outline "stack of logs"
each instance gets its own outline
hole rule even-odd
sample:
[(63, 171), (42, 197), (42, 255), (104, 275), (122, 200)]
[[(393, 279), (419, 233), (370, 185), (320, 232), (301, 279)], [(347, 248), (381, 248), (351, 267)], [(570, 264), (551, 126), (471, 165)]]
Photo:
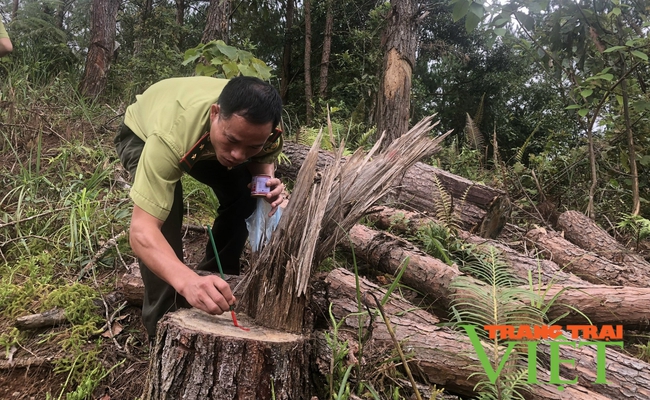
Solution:
[[(440, 183), (454, 199), (454, 212), (462, 224), (461, 239), (473, 245), (478, 253), (495, 247), (515, 275), (527, 281), (530, 272), (548, 299), (558, 296), (548, 314), (551, 319), (575, 308), (560, 323), (586, 325), (585, 314), (593, 325), (623, 325), (625, 329), (647, 330), (650, 326), (650, 264), (642, 257), (627, 249), (581, 213), (570, 210), (560, 214), (555, 229), (536, 228), (528, 231), (506, 224), (511, 204), (504, 193), (419, 163), (398, 182), (384, 206), (378, 206), (369, 217), (376, 229), (357, 224), (350, 232), (350, 240), (341, 242), (344, 249), (353, 247), (356, 258), (387, 274), (395, 274), (406, 257), (410, 262), (400, 282), (435, 300), (436, 309), (445, 317), (453, 295), (452, 280), (464, 274), (458, 269), (426, 254), (394, 233), (413, 233), (420, 227), (433, 221), (432, 215)], [(422, 310), (397, 295), (392, 295), (385, 308), (399, 340), (410, 353), (415, 354), (413, 370), (418, 380), (441, 387), (460, 395), (472, 395), (482, 369), (472, 346), (461, 333), (438, 325), (439, 317)], [(559, 373), (567, 380), (577, 377), (579, 382), (567, 386), (561, 391), (553, 385), (540, 383), (524, 396), (531, 399), (650, 399), (650, 365), (622, 352), (606, 351), (607, 384), (596, 384), (596, 350), (588, 347), (562, 349), (561, 359), (575, 360), (575, 365), (563, 364)], [(335, 319), (344, 321), (340, 336), (355, 343), (359, 319), (350, 315), (358, 310), (354, 275), (336, 268), (321, 282), (321, 290), (315, 290), (312, 306), (317, 318), (328, 320), (329, 304)], [(308, 148), (288, 142), (284, 150), (293, 163), (279, 166), (278, 176), (294, 179)], [(312, 348), (322, 372), (328, 373), (331, 352), (326, 343), (323, 330), (314, 330)], [(371, 345), (377, 348), (393, 348), (393, 343), (384, 325), (377, 323), (372, 332)], [(137, 276), (130, 274), (123, 279), (123, 289), (130, 301), (137, 303), (141, 298)], [(380, 299), (384, 290), (365, 279), (360, 279), (363, 292), (374, 292)], [(495, 240), (517, 233), (522, 237), (518, 242)], [(539, 345), (539, 358), (550, 357), (548, 346)], [(543, 377), (549, 370), (538, 372), (539, 382), (549, 381)], [(322, 151), (323, 160), (332, 156)], [(356, 332), (348, 338), (346, 332)]]

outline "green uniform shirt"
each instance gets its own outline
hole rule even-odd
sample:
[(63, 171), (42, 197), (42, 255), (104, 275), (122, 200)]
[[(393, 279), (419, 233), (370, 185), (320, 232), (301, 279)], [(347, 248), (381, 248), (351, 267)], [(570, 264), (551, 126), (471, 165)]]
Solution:
[(9, 36), (2, 22), (0, 20), (0, 38), (9, 38)]
[[(124, 122), (145, 144), (139, 161), (130, 195), (135, 204), (151, 215), (161, 220), (166, 220), (172, 206), (175, 185), (180, 179), (184, 171), (178, 163), (184, 156), (210, 128), (210, 105), (215, 104), (228, 79), (198, 77), (171, 78), (156, 83), (147, 89), (143, 94), (136, 96), (136, 102), (126, 109)], [(265, 146), (265, 149), (251, 160), (260, 163), (273, 163), (281, 151), (281, 139), (278, 139), (278, 145)], [(216, 159), (213, 147), (209, 145), (199, 153), (199, 159)]]

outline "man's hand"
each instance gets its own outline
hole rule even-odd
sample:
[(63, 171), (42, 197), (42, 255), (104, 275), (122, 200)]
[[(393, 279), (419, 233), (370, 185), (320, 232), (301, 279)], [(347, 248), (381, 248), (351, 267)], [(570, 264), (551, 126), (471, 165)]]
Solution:
[(195, 277), (184, 281), (182, 286), (175, 289), (188, 301), (188, 303), (192, 306), (214, 315), (219, 315), (228, 310), (235, 303), (235, 299), (227, 282), (216, 276), (201, 276), (195, 274)]
[(265, 200), (271, 204), (272, 208), (268, 215), (270, 218), (276, 212), (277, 208), (284, 200), (284, 195), (282, 194), (284, 190), (284, 185), (278, 178), (272, 178), (267, 181), (266, 185), (271, 188), (271, 191), (265, 195)]
[(279, 205), (284, 201), (284, 197), (282, 194), (284, 190), (284, 184), (279, 179), (274, 177), (275, 168), (274, 164), (262, 164), (253, 162), (249, 162), (247, 167), (252, 175), (267, 175), (272, 177), (267, 181), (266, 186), (271, 188), (271, 191), (265, 195), (265, 200), (271, 204), (272, 208), (268, 215), (270, 217), (274, 215)]

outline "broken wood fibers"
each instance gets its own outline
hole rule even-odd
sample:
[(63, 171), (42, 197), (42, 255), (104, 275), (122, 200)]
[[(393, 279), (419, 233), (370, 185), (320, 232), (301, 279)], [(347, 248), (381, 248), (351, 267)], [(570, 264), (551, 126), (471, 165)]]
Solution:
[(300, 169), (291, 199), (268, 245), (253, 256), (251, 271), (243, 280), (243, 295), (239, 308), (249, 315), (258, 325), (302, 334), (305, 307), (307, 302), (312, 265), (317, 265), (331, 254), (337, 243), (345, 237), (350, 228), (362, 218), (374, 204), (392, 188), (392, 182), (423, 157), (433, 154), (440, 143), (451, 131), (431, 140), (428, 134), (436, 125), (429, 116), (418, 123), (408, 132), (393, 142), (381, 153), (377, 154), (381, 138), (366, 156), (360, 149), (342, 164), (344, 145), (339, 148), (335, 157), (321, 172), (317, 172), (318, 150), (322, 135), (321, 131)]

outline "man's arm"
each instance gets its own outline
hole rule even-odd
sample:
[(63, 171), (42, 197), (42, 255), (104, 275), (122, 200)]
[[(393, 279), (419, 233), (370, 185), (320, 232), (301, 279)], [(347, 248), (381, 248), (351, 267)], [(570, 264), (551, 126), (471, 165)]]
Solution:
[(13, 48), (12, 42), (11, 42), (10, 38), (6, 37), (2, 37), (4, 38), (0, 38), (0, 57), (4, 56), (12, 52)]
[(149, 214), (135, 204), (134, 206), (130, 228), (130, 245), (134, 252), (152, 272), (169, 284), (193, 306), (211, 314), (220, 314), (228, 310), (230, 305), (236, 302), (228, 284), (218, 276), (200, 276), (180, 261), (162, 234), (161, 229), (163, 222)]

